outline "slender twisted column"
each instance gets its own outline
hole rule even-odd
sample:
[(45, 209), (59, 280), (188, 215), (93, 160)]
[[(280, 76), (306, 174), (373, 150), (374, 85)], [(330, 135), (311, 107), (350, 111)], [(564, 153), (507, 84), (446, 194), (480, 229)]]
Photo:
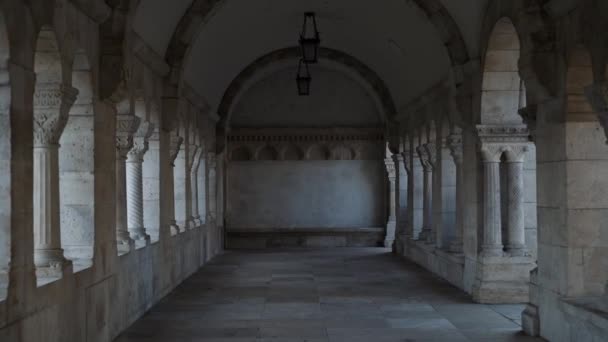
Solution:
[(513, 256), (522, 256), (526, 254), (525, 237), (524, 204), (524, 200), (523, 196), (524, 192), (523, 167), (524, 156), (528, 149), (527, 145), (511, 146), (506, 154), (507, 158), (507, 165), (508, 209), (508, 240), (506, 245), (506, 249), (509, 254)]
[(131, 239), (138, 241), (150, 242), (150, 237), (146, 232), (144, 224), (143, 187), (143, 172), (142, 167), (144, 160), (144, 156), (148, 149), (148, 139), (152, 133), (154, 126), (149, 122), (142, 122), (139, 127), (133, 139), (133, 146), (127, 155), (126, 170), (127, 209), (128, 229)]
[(484, 223), (482, 253), (485, 256), (502, 256), (503, 252), (501, 218), (500, 173), (500, 157), (503, 150), (493, 146), (482, 146), (482, 154), (484, 173), (484, 186), (483, 225)]
[(463, 190), (464, 182), (464, 175), (462, 171), (463, 165), (463, 153), (462, 136), (459, 134), (451, 134), (448, 139), (448, 143), (453, 160), (454, 160), (456, 172), (456, 199), (455, 208), (456, 212), (454, 236), (449, 249), (452, 253), (463, 253), (463, 241), (464, 227), (463, 222), (464, 200), (464, 194)]
[(127, 204), (126, 163), (127, 156), (129, 152), (133, 147), (133, 136), (140, 124), (140, 119), (133, 115), (125, 114), (117, 114), (116, 129), (116, 198), (115, 204), (116, 208), (116, 235), (118, 251), (121, 254), (129, 252), (133, 243), (128, 230)]
[(424, 145), (422, 145), (417, 147), (417, 151), (423, 168), (423, 225), (422, 230), (419, 235), (419, 240), (423, 240), (429, 242), (434, 242), (434, 237), (432, 233), (432, 189), (433, 169), (428, 152)]
[(385, 159), (385, 164), (388, 176), (390, 193), (389, 196), (389, 216), (386, 228), (386, 233), (384, 242), (384, 246), (388, 248), (392, 246), (395, 238), (396, 222), (396, 197), (397, 193), (396, 188), (396, 172), (395, 163), (392, 158), (387, 158), (389, 159)]
[(34, 201), (33, 205), (34, 217), (34, 243), (35, 247), (34, 260), (39, 275), (46, 276), (53, 276), (61, 274), (62, 270), (69, 262), (65, 259), (61, 245), (60, 211), (59, 204), (59, 174), (58, 157), (59, 141), (68, 119), (70, 109), (76, 98), (78, 91), (74, 88), (57, 83), (37, 85), (34, 95), (34, 156), (33, 160), (34, 172)]
[(181, 146), (183, 142), (183, 137), (178, 136), (176, 132), (171, 132), (170, 137), (170, 166), (169, 171), (167, 189), (168, 187), (169, 205), (170, 229), (171, 235), (175, 235), (181, 232), (185, 231), (185, 229), (178, 226), (176, 221), (175, 212), (175, 200), (174, 177), (174, 173), (175, 161), (180, 151)]

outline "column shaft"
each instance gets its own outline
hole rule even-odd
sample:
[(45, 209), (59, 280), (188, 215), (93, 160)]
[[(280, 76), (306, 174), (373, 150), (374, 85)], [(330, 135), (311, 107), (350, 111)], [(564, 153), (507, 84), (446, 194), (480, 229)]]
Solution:
[(525, 233), (524, 210), (523, 192), (524, 188), (523, 173), (523, 162), (519, 161), (508, 161), (507, 166), (508, 206), (508, 239), (506, 249), (511, 255), (520, 256), (525, 254)]
[(144, 226), (143, 190), (143, 173), (142, 166), (143, 160), (137, 155), (130, 154), (126, 164), (126, 180), (127, 202), (127, 215), (128, 229), (130, 236), (133, 240), (148, 240), (149, 237), (146, 233)]
[(33, 208), (34, 212), (34, 232), (35, 250), (34, 259), (36, 267), (48, 267), (58, 263), (65, 262), (61, 245), (59, 193), (58, 145), (53, 144), (46, 146), (34, 146), (34, 191), (37, 195), (34, 198)]
[(501, 212), (500, 181), (499, 160), (485, 160), (483, 164), (484, 166), (484, 214), (483, 212), (484, 234), (482, 250), (485, 256), (501, 256), (503, 251), (501, 224)]
[(126, 164), (125, 159), (120, 151), (117, 152), (116, 167), (116, 199), (115, 203), (116, 215), (116, 235), (118, 246), (118, 253), (124, 253), (130, 251), (130, 245), (132, 241), (128, 229), (128, 224), (126, 196)]

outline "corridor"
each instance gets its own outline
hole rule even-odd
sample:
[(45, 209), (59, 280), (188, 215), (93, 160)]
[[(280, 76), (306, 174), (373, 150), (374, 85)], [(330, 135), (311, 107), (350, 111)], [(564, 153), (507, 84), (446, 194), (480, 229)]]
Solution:
[(341, 249), (302, 249), (251, 251), (229, 251), (216, 259), (187, 280), (120, 336), (115, 342), (186, 342), (205, 341), (240, 342), (255, 341), (296, 342), (347, 341), (351, 342), (428, 341), (541, 341), (535, 338), (521, 336), (520, 318), (524, 305), (490, 305), (474, 304), (469, 296), (414, 264), (397, 258), (384, 249), (370, 248), (345, 248)]

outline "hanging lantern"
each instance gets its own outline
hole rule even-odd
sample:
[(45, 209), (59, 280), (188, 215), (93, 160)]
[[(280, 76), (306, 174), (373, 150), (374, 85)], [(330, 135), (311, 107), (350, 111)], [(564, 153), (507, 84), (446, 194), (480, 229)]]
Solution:
[(305, 63), (312, 64), (317, 63), (318, 59), (318, 51), (320, 43), (320, 36), (317, 27), (316, 20), (314, 12), (306, 12), (304, 15), (304, 21), (300, 38), (299, 42), (302, 50), (303, 59)]
[(300, 59), (298, 67), (297, 77), (296, 77), (298, 92), (299, 96), (307, 96), (310, 94), (310, 90), (311, 78), (307, 63), (305, 63), (303, 59)]

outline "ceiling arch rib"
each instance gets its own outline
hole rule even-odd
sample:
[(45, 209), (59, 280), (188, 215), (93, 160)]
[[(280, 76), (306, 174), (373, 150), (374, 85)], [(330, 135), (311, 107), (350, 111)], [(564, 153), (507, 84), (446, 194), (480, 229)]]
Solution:
[[(466, 64), (469, 57), (462, 34), (447, 10), (439, 0), (403, 2), (395, 0), (380, 5), (369, 2), (354, 3), (346, 1), (334, 1), (329, 5), (317, 0), (305, 5), (307, 10), (318, 9), (324, 42), (322, 44), (345, 52), (356, 57), (372, 68), (386, 81), (398, 105), (410, 102), (421, 90), (429, 87), (441, 80), (452, 70), (460, 71), (462, 65)], [(177, 70), (183, 73), (183, 78), (208, 100), (216, 112), (225, 89), (251, 61), (272, 51), (293, 45), (299, 31), (302, 4), (294, 5), (290, 0), (281, 2), (271, 0), (261, 3), (257, 2), (248, 6), (245, 1), (195, 0), (177, 25), (166, 54), (168, 62)], [(222, 31), (217, 29), (215, 21), (223, 20), (227, 11), (238, 23), (244, 23), (245, 33), (258, 28), (267, 19), (262, 15), (258, 16), (256, 10), (270, 13), (280, 20), (278, 29), (261, 31), (261, 40), (285, 31), (290, 42), (278, 39), (275, 45), (248, 57), (246, 61), (235, 62), (230, 66), (221, 65), (240, 53), (229, 54), (228, 58), (209, 59), (209, 51), (220, 51), (207, 41), (200, 35), (222, 35)], [(347, 31), (358, 26), (364, 27), (366, 31), (374, 31), (375, 37), (357, 45), (357, 32), (331, 34), (335, 26), (344, 26)], [(394, 13), (395, 20), (373, 19), (378, 22), (367, 20), (375, 13)], [(221, 82), (216, 82), (212, 73), (219, 70), (227, 77)], [(225, 45), (238, 46), (239, 42), (227, 38)], [(398, 84), (406, 84), (412, 89), (400, 89)], [(204, 70), (204, 64), (210, 65), (216, 70)], [(361, 51), (360, 46), (370, 46), (369, 51)], [(433, 65), (427, 68), (420, 67), (428, 62)], [(400, 73), (394, 73), (394, 67), (402, 69)], [(416, 54), (409, 53), (410, 49), (416, 49)], [(407, 23), (399, 27), (396, 22)], [(230, 30), (239, 30), (232, 25)], [(350, 49), (342, 45), (355, 46)], [(394, 74), (401, 74), (400, 80)], [(343, 15), (350, 12), (353, 16)], [(234, 11), (240, 5), (240, 11)], [(411, 29), (412, 23), (417, 29)], [(209, 82), (210, 86), (202, 83)], [(291, 7), (295, 9), (283, 10)]]
[[(388, 123), (396, 113), (396, 107), (389, 90), (381, 78), (372, 70), (360, 61), (355, 58), (337, 50), (322, 48), (319, 51), (320, 64), (326, 67), (346, 75), (361, 86), (374, 101), (382, 122)], [(296, 65), (300, 55), (299, 48), (294, 47), (274, 51), (258, 59), (245, 68), (232, 82), (224, 94), (218, 108), (218, 113), (221, 118), (221, 123), (223, 127), (229, 128), (233, 106), (239, 101), (241, 95), (247, 92), (247, 90), (269, 74), (277, 70)]]

